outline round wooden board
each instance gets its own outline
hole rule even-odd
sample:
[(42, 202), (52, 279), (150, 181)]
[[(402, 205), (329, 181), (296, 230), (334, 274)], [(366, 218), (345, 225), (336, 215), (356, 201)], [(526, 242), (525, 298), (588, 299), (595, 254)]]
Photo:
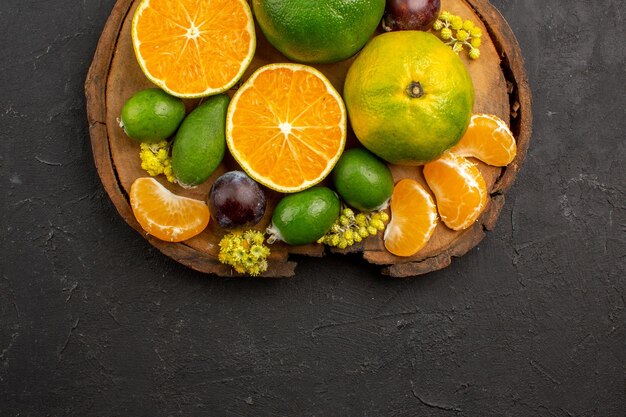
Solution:
[[(461, 256), (479, 243), (485, 235), (485, 230), (493, 229), (504, 202), (504, 193), (512, 184), (526, 155), (531, 135), (532, 121), (531, 98), (519, 45), (505, 20), (487, 0), (442, 0), (442, 9), (472, 20), (481, 26), (484, 34), (480, 60), (470, 62), (463, 53), (463, 59), (472, 77), (476, 92), (474, 113), (490, 113), (508, 121), (517, 141), (518, 153), (514, 162), (504, 169), (488, 166), (476, 160), (490, 191), (489, 203), (483, 214), (471, 228), (456, 233), (440, 223), (427, 246), (414, 256), (406, 258), (396, 257), (385, 250), (381, 238), (370, 238), (348, 249), (352, 252), (363, 252), (364, 259), (373, 264), (382, 265), (382, 273), (395, 277), (409, 277), (440, 269), (450, 264), (452, 257)], [(237, 276), (230, 267), (221, 264), (217, 261), (218, 243), (224, 232), (212, 222), (205, 231), (193, 239), (180, 243), (167, 243), (147, 235), (135, 220), (128, 199), (128, 192), (134, 179), (147, 175), (140, 169), (139, 146), (127, 138), (119, 125), (118, 119), (124, 102), (137, 91), (152, 86), (141, 71), (135, 59), (130, 35), (132, 15), (139, 1), (118, 0), (107, 22), (96, 51), (85, 85), (90, 133), (96, 167), (108, 194), (122, 217), (154, 246), (171, 258), (198, 271), (224, 276)], [(264, 277), (293, 277), (296, 263), (289, 260), (289, 255), (324, 256), (325, 247), (321, 245), (310, 245), (295, 247), (275, 243), (271, 247), (270, 266)], [(257, 68), (268, 63), (289, 61), (266, 42), (261, 32), (257, 30), (257, 47), (254, 60), (244, 75), (244, 80)], [(194, 189), (184, 189), (161, 180), (164, 185), (178, 194), (205, 200), (211, 184), (223, 172), (237, 168), (237, 164), (228, 156), (214, 175), (204, 184)], [(317, 66), (341, 93), (346, 73), (351, 63), (351, 59), (335, 64)], [(425, 185), (420, 168), (391, 166), (395, 179), (413, 177)], [(256, 228), (263, 231), (269, 222), (272, 208), (280, 197), (277, 193), (268, 192), (269, 205), (265, 217)], [(196, 99), (185, 102), (189, 111), (199, 103)], [(347, 146), (353, 146), (358, 142), (350, 132)]]

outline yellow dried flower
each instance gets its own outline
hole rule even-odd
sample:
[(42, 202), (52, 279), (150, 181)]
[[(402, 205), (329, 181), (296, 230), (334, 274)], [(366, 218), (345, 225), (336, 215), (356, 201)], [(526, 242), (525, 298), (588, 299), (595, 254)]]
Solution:
[(220, 252), (217, 259), (222, 263), (232, 266), (237, 273), (247, 274), (253, 276), (257, 276), (266, 271), (268, 267), (267, 258), (270, 254), (270, 249), (264, 245), (264, 235), (259, 231), (249, 230), (243, 233), (236, 231), (226, 235), (222, 239), (219, 244)]
[(169, 155), (169, 150), (170, 144), (166, 141), (162, 141), (154, 144), (141, 143), (140, 148), (140, 152), (141, 168), (151, 176), (156, 176), (162, 174), (164, 174), (169, 182), (175, 182), (171, 166), (171, 158)]

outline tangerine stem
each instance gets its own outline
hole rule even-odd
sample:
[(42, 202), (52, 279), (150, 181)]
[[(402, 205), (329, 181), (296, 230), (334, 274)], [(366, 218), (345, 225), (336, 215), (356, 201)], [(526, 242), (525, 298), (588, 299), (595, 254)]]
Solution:
[(407, 94), (412, 98), (419, 98), (423, 96), (424, 95), (424, 91), (422, 86), (420, 82), (417, 82), (413, 81), (407, 86), (406, 90)]

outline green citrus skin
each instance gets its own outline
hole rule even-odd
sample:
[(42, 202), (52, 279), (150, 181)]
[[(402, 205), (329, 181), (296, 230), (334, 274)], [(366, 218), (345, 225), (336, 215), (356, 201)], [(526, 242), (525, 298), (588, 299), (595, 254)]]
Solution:
[(354, 148), (344, 152), (334, 169), (332, 175), (335, 188), (344, 201), (352, 207), (362, 211), (372, 211), (380, 209), (387, 203), (393, 192), (394, 182), (391, 172), (387, 165), (369, 151), (359, 148)]
[(459, 141), (469, 125), (474, 103), (474, 90), (471, 78), (461, 59), (445, 44), (432, 34), (418, 31), (400, 31), (386, 33), (373, 38), (360, 53), (348, 71), (344, 87), (344, 98), (353, 130), (361, 143), (376, 155), (393, 164), (408, 165), (421, 165), (436, 158)]
[(349, 58), (361, 49), (376, 29), (382, 17), (385, 6), (385, 0), (253, 0), (252, 5), (258, 24), (265, 36), (272, 45), (291, 60), (303, 63), (329, 63), (336, 62)]
[(196, 186), (207, 180), (220, 164), (224, 156), (225, 150), (225, 132), (226, 114), (230, 98), (223, 93), (209, 98), (190, 113), (182, 123), (177, 133), (172, 146), (172, 170), (175, 177), (180, 184), (187, 186)]
[(123, 106), (121, 117), (122, 126), (127, 136), (138, 141), (152, 143), (158, 142), (169, 138), (174, 134), (185, 116), (185, 106), (181, 99), (172, 96), (160, 89), (156, 88), (150, 88), (139, 92), (133, 95)]
[(288, 195), (279, 202), (274, 210), (270, 232), (277, 235), (279, 239), (290, 245), (302, 245), (315, 242), (327, 232), (340, 215), (340, 201), (337, 195), (329, 188), (318, 186), (293, 194)]

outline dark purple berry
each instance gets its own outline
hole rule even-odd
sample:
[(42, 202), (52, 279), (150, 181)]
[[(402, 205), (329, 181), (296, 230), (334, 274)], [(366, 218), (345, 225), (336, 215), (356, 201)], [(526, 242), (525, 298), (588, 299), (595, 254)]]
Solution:
[(259, 185), (249, 177), (243, 171), (230, 171), (219, 177), (213, 184), (210, 190), (208, 201), (211, 215), (218, 223), (222, 227), (228, 229), (250, 227), (258, 223), (262, 218), (265, 212), (266, 202), (265, 194)]
[(385, 13), (382, 26), (385, 31), (414, 30), (428, 31), (438, 17), (440, 12), (441, 4), (440, 0), (387, 0)]

